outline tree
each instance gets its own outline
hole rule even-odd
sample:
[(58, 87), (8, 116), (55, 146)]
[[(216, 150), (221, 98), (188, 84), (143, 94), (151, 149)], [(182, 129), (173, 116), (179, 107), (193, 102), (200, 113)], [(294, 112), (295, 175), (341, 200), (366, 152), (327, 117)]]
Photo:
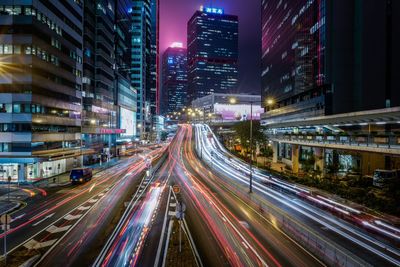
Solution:
[[(233, 128), (236, 133), (237, 138), (239, 138), (241, 145), (245, 150), (249, 151), (250, 149), (250, 121), (242, 121), (237, 123), (233, 126)], [(263, 132), (259, 121), (253, 121), (253, 149), (254, 149), (257, 143), (262, 144), (266, 142), (266, 138)]]
[(167, 139), (168, 133), (166, 131), (162, 131), (161, 134), (160, 139), (162, 140), (160, 141), (165, 141)]
[(312, 150), (310, 151), (305, 150), (304, 152), (303, 150), (303, 157), (304, 158), (300, 159), (300, 163), (302, 164), (302, 168), (304, 172), (309, 172), (314, 170), (315, 160), (316, 162), (314, 154)]

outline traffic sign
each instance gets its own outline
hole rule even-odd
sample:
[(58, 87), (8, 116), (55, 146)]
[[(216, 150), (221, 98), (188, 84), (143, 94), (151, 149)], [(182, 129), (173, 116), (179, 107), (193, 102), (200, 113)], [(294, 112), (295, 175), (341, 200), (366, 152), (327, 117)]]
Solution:
[(178, 212), (180, 213), (184, 213), (186, 209), (186, 205), (183, 203), (177, 203), (176, 210), (178, 214)]
[(185, 213), (183, 212), (177, 212), (176, 211), (175, 216), (178, 220), (183, 220), (185, 216)]
[(3, 224), (7, 224), (11, 223), (12, 218), (11, 217), (9, 214), (4, 214), (0, 216), (0, 222)]
[(9, 231), (11, 229), (10, 224), (2, 224), (1, 227), (2, 230), (5, 231)]
[(174, 185), (173, 188), (173, 192), (176, 194), (180, 193), (180, 187), (178, 185)]

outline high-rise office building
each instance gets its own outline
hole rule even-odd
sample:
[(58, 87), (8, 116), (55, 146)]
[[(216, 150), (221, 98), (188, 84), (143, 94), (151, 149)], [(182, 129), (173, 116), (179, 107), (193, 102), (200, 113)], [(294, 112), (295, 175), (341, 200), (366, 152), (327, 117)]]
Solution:
[(224, 14), (223, 9), (215, 8), (201, 7), (200, 10), (196, 11), (188, 23), (187, 28), (188, 77), (189, 95), (190, 100), (196, 99), (212, 93), (230, 93), (236, 91), (238, 83), (238, 17), (233, 15)]
[(118, 126), (117, 128), (126, 130), (121, 135), (119, 139), (130, 140), (136, 138), (136, 129), (137, 93), (131, 84), (130, 73), (131, 57), (131, 36), (130, 32), (131, 26), (131, 17), (129, 12), (131, 7), (131, 0), (115, 0), (115, 59), (116, 63), (115, 72), (115, 80), (116, 96), (118, 112)]
[(265, 119), (285, 120), (290, 118), (325, 115), (389, 107), (400, 105), (399, 76), (394, 74), (400, 69), (399, 59), (400, 38), (398, 34), (400, 28), (400, 4), (395, 1), (386, 0), (380, 1), (360, 1), (328, 0), (312, 1), (306, 0), (286, 1), (275, 0), (271, 1), (262, 1), (262, 93), (264, 100), (270, 100), (266, 107)]
[(188, 104), (187, 99), (187, 52), (185, 48), (182, 48), (182, 44), (175, 43), (171, 47), (167, 48), (163, 55), (162, 60), (162, 93), (163, 99), (162, 106), (162, 114), (180, 111), (183, 108)]
[(146, 89), (151, 78), (151, 72), (150, 68), (151, 58), (151, 0), (132, 0), (132, 8), (128, 11), (130, 11), (132, 21), (131, 30), (131, 46), (132, 44), (131, 53), (131, 85), (137, 92), (137, 136), (143, 138), (149, 131), (148, 126), (151, 122), (150, 117), (150, 105), (146, 100)]
[(81, 1), (13, 1), (6, 5), (3, 1), (0, 5), (0, 154), (0, 181), (6, 181), (9, 177), (13, 182), (20, 181), (26, 181), (31, 182), (41, 178), (49, 177), (66, 171), (81, 164), (81, 133), (82, 69), (82, 57), (83, 7)]
[(85, 156), (85, 163), (90, 163), (99, 160), (106, 160), (111, 156), (116, 154), (116, 140), (118, 135), (125, 131), (118, 128), (118, 116), (117, 97), (115, 68), (116, 64), (115, 47), (115, 32), (114, 25), (116, 16), (115, 13), (115, 2), (106, 0), (92, 1), (86, 0), (84, 8), (84, 28), (83, 85), (83, 114), (82, 133), (84, 137), (84, 146), (93, 150), (94, 154)]
[(152, 0), (151, 3), (151, 48), (150, 55), (151, 59), (150, 64), (150, 81), (147, 88), (147, 101), (150, 101), (151, 114), (155, 116), (157, 113), (157, 81), (158, 77), (157, 76), (158, 72), (157, 72), (158, 42), (158, 21), (159, 23), (158, 16), (158, 0)]
[(158, 32), (158, 0), (133, 0), (131, 9), (129, 9), (131, 16), (131, 46), (131, 83), (133, 87), (137, 92), (137, 136), (143, 138), (149, 138), (152, 130), (153, 116), (157, 110), (157, 78)]

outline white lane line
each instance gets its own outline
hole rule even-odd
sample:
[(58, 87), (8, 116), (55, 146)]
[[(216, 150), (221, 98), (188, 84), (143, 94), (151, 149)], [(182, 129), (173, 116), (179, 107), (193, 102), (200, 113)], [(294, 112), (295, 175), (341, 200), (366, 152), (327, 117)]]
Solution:
[(43, 242), (39, 242), (33, 239), (31, 239), (31, 240), (24, 244), (24, 248), (25, 247), (30, 250), (43, 248), (46, 247), (53, 245), (57, 240), (58, 239), (55, 239)]
[(67, 220), (72, 221), (70, 220), (75, 220), (81, 217), (82, 215), (83, 214), (73, 215), (69, 214), (65, 216), (64, 219)]
[(53, 234), (55, 233), (67, 231), (72, 225), (67, 225), (62, 227), (58, 227), (54, 225), (52, 225), (46, 229), (46, 231), (51, 233)]
[(41, 220), (31, 225), (34, 227), (38, 225), (48, 219), (52, 217), (55, 213), (51, 213), (53, 214), (48, 215)]

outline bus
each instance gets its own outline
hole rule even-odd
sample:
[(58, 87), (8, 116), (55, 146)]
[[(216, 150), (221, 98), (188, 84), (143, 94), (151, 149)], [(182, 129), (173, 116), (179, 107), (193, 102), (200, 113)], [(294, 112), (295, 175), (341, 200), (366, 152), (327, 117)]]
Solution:
[(76, 168), (70, 171), (70, 180), (72, 184), (79, 183), (83, 183), (91, 180), (93, 176), (91, 168)]

